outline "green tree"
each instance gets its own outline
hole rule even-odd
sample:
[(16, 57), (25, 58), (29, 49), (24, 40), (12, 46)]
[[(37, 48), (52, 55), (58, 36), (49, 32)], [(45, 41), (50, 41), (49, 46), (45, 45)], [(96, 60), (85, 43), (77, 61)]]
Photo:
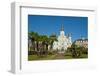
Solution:
[(71, 49), (72, 53), (72, 57), (77, 58), (79, 58), (81, 56), (82, 52), (82, 47), (78, 46), (74, 44), (72, 44)]

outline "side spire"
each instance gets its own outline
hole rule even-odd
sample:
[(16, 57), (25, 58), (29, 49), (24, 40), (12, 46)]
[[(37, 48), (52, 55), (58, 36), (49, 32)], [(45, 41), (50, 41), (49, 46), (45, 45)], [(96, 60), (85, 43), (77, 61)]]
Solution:
[(70, 33), (69, 32), (68, 37), (71, 37), (72, 33)]

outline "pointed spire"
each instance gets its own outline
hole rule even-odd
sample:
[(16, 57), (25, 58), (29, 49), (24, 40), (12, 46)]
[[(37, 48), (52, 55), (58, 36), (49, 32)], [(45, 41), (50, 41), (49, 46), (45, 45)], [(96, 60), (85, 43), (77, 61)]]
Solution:
[(71, 37), (72, 34), (70, 33), (66, 36)]
[(62, 23), (61, 30), (62, 31), (64, 31), (64, 27)]

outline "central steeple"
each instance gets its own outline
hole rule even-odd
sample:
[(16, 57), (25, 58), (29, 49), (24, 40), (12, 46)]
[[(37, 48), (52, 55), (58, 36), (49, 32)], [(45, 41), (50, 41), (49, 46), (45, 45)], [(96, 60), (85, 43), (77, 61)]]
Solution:
[(64, 29), (63, 23), (61, 26), (60, 36), (65, 36)]
[(61, 31), (64, 31), (64, 27), (62, 23), (61, 27)]

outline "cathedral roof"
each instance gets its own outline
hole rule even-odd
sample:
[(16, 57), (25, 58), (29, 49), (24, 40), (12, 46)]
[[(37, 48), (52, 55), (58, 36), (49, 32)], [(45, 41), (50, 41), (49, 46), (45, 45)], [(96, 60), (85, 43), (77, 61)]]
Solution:
[(78, 39), (75, 41), (88, 41), (88, 39)]

